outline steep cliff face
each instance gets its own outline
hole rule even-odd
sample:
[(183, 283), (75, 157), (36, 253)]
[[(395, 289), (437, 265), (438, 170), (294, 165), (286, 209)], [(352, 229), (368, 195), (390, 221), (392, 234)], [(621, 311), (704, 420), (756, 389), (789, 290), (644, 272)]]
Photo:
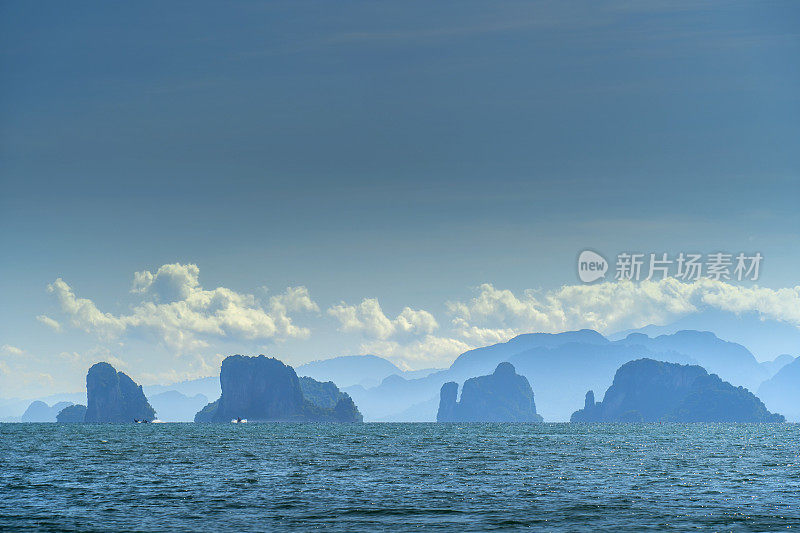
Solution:
[(124, 373), (116, 371), (110, 364), (103, 362), (94, 365), (90, 368), (86, 378), (87, 392), (87, 408), (84, 422), (97, 423), (130, 423), (136, 420), (151, 420), (155, 418), (155, 412), (148, 402), (140, 386)]
[(363, 422), (363, 417), (349, 395), (340, 391), (338, 387), (332, 382), (320, 382), (308, 377), (300, 377), (299, 380), (304, 398), (313, 408), (306, 406), (307, 414), (312, 417), (322, 421), (355, 422)]
[(454, 382), (448, 382), (443, 384), (440, 391), (440, 401), (437, 416), (437, 421), (442, 422), (451, 422), (456, 421), (456, 414), (457, 408), (458, 384)]
[(595, 402), (592, 390), (587, 395), (584, 408), (572, 414), (571, 422), (653, 422), (664, 421), (687, 422), (783, 422), (783, 416), (769, 413), (759, 399), (742, 387), (735, 387), (714, 375), (710, 375), (700, 366), (660, 362), (650, 359), (641, 359), (624, 364), (620, 367), (602, 402)]
[(516, 374), (513, 365), (504, 361), (498, 365), (493, 374), (467, 379), (464, 384), (460, 401), (456, 401), (458, 386), (452, 382), (444, 384), (440, 392), (440, 406), (436, 421), (443, 422), (541, 422), (542, 418), (536, 412), (534, 394), (526, 377)]
[(593, 391), (589, 390), (586, 394), (585, 399), (585, 404), (584, 409), (590, 409), (594, 407), (596, 402), (595, 401), (595, 397)]
[(306, 387), (311, 399), (304, 396), (300, 381), (293, 369), (276, 359), (263, 356), (251, 357), (236, 355), (223, 360), (220, 376), (222, 394), (218, 400), (208, 405), (195, 416), (195, 422), (228, 422), (233, 419), (242, 418), (251, 421), (309, 421), (360, 422), (362, 418), (349, 396), (340, 392), (333, 383), (324, 384), (307, 377)]

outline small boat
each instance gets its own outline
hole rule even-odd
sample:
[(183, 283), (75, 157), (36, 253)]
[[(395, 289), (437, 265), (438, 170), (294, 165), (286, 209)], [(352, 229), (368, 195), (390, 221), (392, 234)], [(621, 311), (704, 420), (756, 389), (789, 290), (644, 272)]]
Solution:
[(152, 423), (163, 423), (165, 422), (159, 419), (155, 419), (150, 422)]
[(231, 420), (231, 423), (247, 423), (247, 419), (237, 418)]

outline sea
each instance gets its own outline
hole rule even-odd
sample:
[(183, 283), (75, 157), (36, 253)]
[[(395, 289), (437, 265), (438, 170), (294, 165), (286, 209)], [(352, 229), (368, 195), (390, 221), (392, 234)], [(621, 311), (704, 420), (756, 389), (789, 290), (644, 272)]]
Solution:
[(576, 531), (774, 531), (800, 528), (800, 425), (677, 424), (327, 424), (251, 423), (218, 425), (190, 424), (69, 425), (47, 424), (0, 424), (0, 531), (469, 531), (519, 530)]

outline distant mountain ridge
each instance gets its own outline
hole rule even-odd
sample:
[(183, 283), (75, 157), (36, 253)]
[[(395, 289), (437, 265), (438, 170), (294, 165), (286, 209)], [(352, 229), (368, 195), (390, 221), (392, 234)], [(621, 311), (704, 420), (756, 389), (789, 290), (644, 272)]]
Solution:
[(771, 361), (766, 361), (759, 363), (765, 370), (770, 377), (771, 377), (778, 373), (782, 368), (791, 363), (795, 360), (795, 357), (789, 354), (781, 354)]
[(209, 376), (168, 384), (164, 384), (143, 386), (144, 393), (149, 397), (171, 391), (177, 392), (187, 397), (193, 397), (200, 393), (210, 399), (214, 399), (219, 397), (221, 392), (219, 376)]
[(209, 402), (209, 398), (202, 394), (197, 394), (190, 397), (174, 390), (170, 390), (162, 393), (153, 395), (148, 397), (150, 403), (156, 412), (156, 416), (161, 420), (165, 422), (190, 422), (194, 420), (194, 415)]
[(662, 335), (669, 335), (682, 330), (711, 331), (719, 338), (745, 346), (758, 361), (771, 361), (781, 354), (800, 354), (800, 328), (788, 323), (766, 317), (756, 312), (737, 313), (712, 309), (707, 309), (700, 312), (691, 314), (667, 325), (650, 325), (637, 329), (621, 331), (607, 336), (611, 340), (620, 340), (632, 333), (643, 333), (651, 337)]
[(72, 402), (58, 402), (51, 406), (42, 401), (33, 401), (28, 407), (21, 417), (21, 422), (36, 422), (41, 423), (52, 422), (56, 422), (57, 416), (63, 409), (72, 405)]
[(791, 422), (800, 422), (800, 358), (795, 358), (792, 362), (784, 366), (773, 376), (762, 384), (758, 390), (758, 395), (770, 409), (780, 412)]
[[(760, 364), (745, 346), (723, 339), (709, 331), (683, 330), (653, 337), (638, 333), (631, 333), (612, 341), (594, 330), (585, 329), (571, 332), (522, 334), (506, 342), (469, 350), (457, 357), (449, 368), (440, 370), (403, 371), (389, 361), (373, 355), (343, 356), (298, 366), (298, 375), (305, 375), (321, 383), (330, 381), (355, 401), (367, 421), (433, 421), (436, 417), (441, 386), (449, 380), (459, 384), (472, 377), (491, 374), (500, 362), (510, 362), (519, 374), (536, 384), (537, 412), (549, 421), (567, 420), (587, 390), (605, 390), (611, 385), (616, 369), (626, 362), (643, 358), (702, 366), (726, 381), (759, 392), (770, 407), (800, 421), (800, 413), (781, 399), (794, 397), (795, 378), (789, 379), (796, 360), (788, 353)], [(190, 412), (202, 402), (219, 398), (221, 393), (219, 377), (207, 377), (170, 384), (143, 387), (144, 394), (151, 399), (159, 417), (171, 421), (191, 420)], [(30, 400), (1, 400), (0, 405), (5, 421), (19, 421)], [(86, 403), (84, 393), (50, 396)]]
[(307, 376), (319, 381), (331, 381), (340, 387), (362, 386), (366, 388), (378, 386), (386, 377), (396, 375), (410, 379), (427, 376), (439, 369), (427, 369), (412, 371), (404, 371), (386, 359), (373, 355), (351, 355), (349, 356), (340, 356), (322, 360), (314, 361), (298, 366), (295, 370), (299, 376)]
[(385, 378), (391, 375), (402, 374), (402, 370), (388, 360), (372, 355), (354, 355), (352, 356), (340, 356), (323, 360), (314, 361), (298, 366), (295, 370), (299, 376), (307, 376), (319, 381), (332, 381), (340, 387), (346, 387), (357, 385), (368, 387), (377, 385)]

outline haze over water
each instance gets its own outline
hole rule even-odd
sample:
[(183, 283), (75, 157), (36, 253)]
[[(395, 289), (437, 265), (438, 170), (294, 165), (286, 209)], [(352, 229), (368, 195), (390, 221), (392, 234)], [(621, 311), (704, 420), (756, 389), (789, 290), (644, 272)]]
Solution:
[(800, 527), (800, 425), (606, 424), (273, 424), (237, 425), (170, 424), (127, 425), (2, 424), (0, 432), (0, 529), (181, 531), (186, 530), (307, 530), (317, 528), (340, 530), (483, 530), (537, 527), (555, 530), (772, 530)]

